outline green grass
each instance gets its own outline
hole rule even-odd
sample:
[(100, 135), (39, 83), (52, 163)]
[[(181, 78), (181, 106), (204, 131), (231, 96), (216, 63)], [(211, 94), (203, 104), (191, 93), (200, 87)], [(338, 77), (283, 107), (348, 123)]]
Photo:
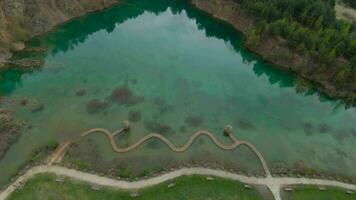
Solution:
[(328, 186), (326, 191), (320, 191), (317, 186), (297, 186), (292, 188), (295, 189), (291, 192), (283, 192), (283, 200), (356, 200), (356, 194), (351, 194), (353, 195), (346, 194), (346, 190), (341, 188), (329, 187)]
[(258, 200), (263, 199), (260, 193), (254, 189), (245, 189), (241, 183), (233, 181), (217, 178), (212, 181), (208, 181), (205, 177), (199, 176), (187, 176), (178, 178), (174, 180), (175, 186), (168, 188), (168, 183), (163, 183), (153, 187), (140, 190), (138, 198), (129, 196), (132, 192), (120, 190), (115, 190), (107, 188), (103, 188), (99, 191), (92, 190), (90, 185), (84, 183), (73, 181), (66, 179), (64, 183), (59, 183), (55, 182), (56, 176), (52, 174), (43, 174), (37, 176), (30, 180), (22, 187), (20, 191), (15, 192), (8, 198), (11, 200), (37, 199), (46, 200), (72, 200), (76, 199), (85, 200), (97, 200), (102, 199), (109, 200), (113, 199), (118, 200), (125, 200), (129, 199), (142, 200), (220, 200)]

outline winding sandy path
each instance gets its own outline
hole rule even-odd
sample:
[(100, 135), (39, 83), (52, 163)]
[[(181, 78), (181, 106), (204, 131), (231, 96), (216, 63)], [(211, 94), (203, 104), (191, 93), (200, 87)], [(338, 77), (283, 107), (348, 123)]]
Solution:
[(123, 132), (123, 128), (113, 132), (108, 131), (107, 129), (95, 128), (80, 135), (85, 136), (95, 133), (101, 133), (107, 136), (114, 151), (120, 153), (128, 152), (133, 150), (145, 142), (154, 138), (158, 139), (167, 145), (173, 152), (184, 152), (192, 145), (195, 139), (201, 136), (206, 136), (219, 147), (224, 150), (232, 150), (241, 145), (245, 145), (253, 151), (261, 163), (266, 173), (266, 177), (260, 178), (241, 175), (219, 170), (203, 168), (185, 168), (174, 171), (155, 177), (149, 179), (131, 182), (113, 179), (72, 169), (70, 169), (58, 166), (52, 166), (53, 163), (60, 161), (65, 153), (66, 149), (70, 146), (70, 142), (64, 143), (59, 146), (55, 152), (51, 155), (47, 161), (47, 165), (43, 165), (31, 168), (25, 174), (21, 176), (8, 187), (0, 193), (0, 200), (5, 200), (11, 193), (15, 191), (17, 187), (35, 175), (43, 173), (53, 173), (60, 176), (66, 176), (78, 180), (98, 185), (121, 189), (132, 190), (151, 186), (185, 175), (194, 175), (192, 174), (214, 176), (239, 181), (248, 184), (259, 185), (263, 185), (269, 188), (273, 195), (275, 200), (281, 200), (280, 194), (280, 190), (283, 185), (307, 184), (327, 186), (334, 186), (356, 191), (356, 185), (335, 181), (319, 179), (299, 178), (288, 178), (272, 177), (269, 171), (267, 164), (262, 155), (256, 148), (255, 146), (245, 141), (238, 140), (232, 133), (228, 134), (233, 143), (229, 144), (223, 144), (211, 133), (207, 131), (199, 131), (190, 136), (187, 142), (181, 146), (176, 146), (169, 140), (162, 135), (155, 133), (149, 134), (127, 147), (123, 148), (119, 148), (115, 141), (115, 136), (118, 134)]
[(194, 133), (189, 137), (188, 141), (181, 146), (176, 146), (169, 140), (161, 134), (156, 133), (152, 133), (145, 136), (136, 142), (127, 147), (121, 148), (118, 147), (115, 140), (115, 136), (123, 131), (123, 129), (120, 129), (114, 132), (113, 133), (106, 129), (100, 128), (95, 128), (85, 132), (80, 135), (84, 137), (91, 134), (98, 133), (104, 134), (109, 140), (113, 150), (118, 153), (125, 153), (133, 150), (137, 148), (144, 143), (151, 139), (158, 139), (167, 145), (172, 151), (177, 152), (183, 152), (187, 150), (193, 143), (195, 139), (201, 136), (206, 136), (216, 145), (220, 148), (224, 150), (233, 150), (243, 145), (247, 147), (252, 150), (259, 160), (264, 170), (266, 177), (272, 177), (267, 164), (262, 155), (255, 146), (246, 141), (241, 141), (236, 138), (232, 133), (228, 134), (229, 138), (232, 140), (232, 144), (224, 144), (219, 141), (211, 132), (202, 130), (198, 131)]
[(0, 194), (0, 200), (5, 200), (16, 188), (12, 185), (17, 185), (21, 182), (23, 183), (37, 174), (46, 173), (53, 173), (60, 176), (65, 176), (92, 184), (120, 189), (133, 190), (153, 186), (184, 175), (201, 175), (214, 176), (239, 181), (247, 184), (262, 185), (267, 186), (272, 192), (276, 200), (281, 200), (279, 193), (281, 186), (286, 185), (305, 184), (309, 184), (325, 186), (331, 186), (343, 188), (356, 191), (356, 185), (348, 184), (340, 182), (320, 179), (298, 178), (277, 178), (269, 177), (265, 178), (249, 177), (220, 170), (201, 168), (185, 168), (174, 171), (155, 177), (149, 179), (131, 182), (113, 179), (84, 172), (72, 169), (70, 169), (58, 166), (51, 166), (43, 165), (32, 168), (20, 177)]

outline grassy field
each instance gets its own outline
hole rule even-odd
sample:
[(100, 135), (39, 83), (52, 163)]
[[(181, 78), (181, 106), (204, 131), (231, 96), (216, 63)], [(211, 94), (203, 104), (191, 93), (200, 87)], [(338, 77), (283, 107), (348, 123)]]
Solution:
[(138, 191), (139, 195), (140, 196), (134, 197), (129, 196), (134, 192), (116, 190), (105, 188), (101, 188), (99, 192), (95, 190), (89, 185), (84, 183), (73, 181), (69, 179), (64, 179), (64, 183), (60, 183), (56, 182), (56, 176), (51, 174), (42, 174), (44, 175), (39, 175), (30, 180), (18, 191), (13, 193), (9, 198), (11, 200), (25, 200), (29, 199), (34, 200), (38, 199), (45, 200), (72, 200), (76, 199), (85, 200), (97, 200), (101, 199), (110, 200), (112, 199), (119, 200), (133, 199), (138, 200), (217, 200), (258, 200), (263, 199), (261, 194), (256, 189), (245, 189), (242, 184), (237, 182), (218, 178), (211, 180), (206, 180), (206, 178), (201, 176), (192, 176), (180, 177), (171, 182), (176, 184), (172, 187), (168, 187), (169, 183), (162, 183), (162, 184), (149, 188)]
[(320, 191), (317, 186), (297, 186), (292, 188), (295, 189), (291, 192), (281, 192), (283, 193), (282, 198), (283, 196), (283, 200), (356, 200), (356, 194), (346, 194), (346, 190), (344, 189), (339, 188), (327, 187), (327, 191)]

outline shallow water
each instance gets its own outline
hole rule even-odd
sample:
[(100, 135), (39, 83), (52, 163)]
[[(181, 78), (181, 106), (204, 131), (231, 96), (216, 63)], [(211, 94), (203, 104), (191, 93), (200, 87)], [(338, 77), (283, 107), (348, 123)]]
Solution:
[[(3, 106), (13, 109), (17, 118), (25, 120), (33, 128), (24, 130), (22, 136), (17, 143), (12, 146), (0, 162), (0, 183), (4, 183), (28, 157), (31, 151), (51, 140), (62, 140), (66, 138), (77, 138), (80, 133), (93, 127), (102, 127), (114, 130), (120, 127), (122, 121), (128, 119), (131, 111), (131, 118), (140, 120), (132, 124), (132, 129), (127, 143), (133, 142), (147, 133), (157, 129), (164, 131), (166, 136), (177, 144), (182, 144), (192, 132), (201, 129), (210, 130), (225, 142), (230, 142), (220, 134), (225, 124), (233, 124), (235, 135), (239, 138), (247, 140), (256, 145), (270, 165), (276, 162), (283, 161), (291, 165), (301, 161), (314, 168), (332, 173), (337, 173), (349, 176), (356, 176), (356, 108), (347, 108), (342, 102), (329, 99), (311, 89), (301, 92), (296, 85), (297, 80), (294, 75), (274, 69), (256, 56), (242, 48), (242, 35), (227, 24), (216, 20), (193, 8), (187, 3), (174, 0), (127, 0), (112, 8), (72, 21), (41, 37), (36, 38), (29, 42), (29, 46), (44, 46), (50, 49), (45, 53), (19, 53), (17, 57), (35, 57), (44, 59), (45, 64), (39, 71), (27, 72), (11, 69), (1, 73), (0, 84), (0, 93), (7, 99)], [(117, 159), (120, 155), (112, 153), (104, 137), (93, 137), (104, 160)], [(33, 113), (27, 106), (21, 106), (19, 102), (24, 99), (44, 103), (44, 110)], [(230, 160), (236, 158), (236, 154), (223, 155), (222, 151), (213, 147), (210, 153), (219, 159)], [(86, 107), (93, 98), (101, 102), (97, 109)], [(145, 146), (137, 150), (136, 154), (147, 155), (148, 150)], [(199, 150), (191, 149), (187, 154), (199, 156)], [(162, 154), (151, 153), (150, 158), (158, 160)], [(85, 94), (81, 96), (76, 95), (77, 90), (85, 90)], [(208, 140), (201, 145), (211, 146)], [(116, 99), (111, 96), (116, 88)], [(163, 145), (157, 149), (166, 149)], [(170, 158), (175, 159), (172, 153)]]

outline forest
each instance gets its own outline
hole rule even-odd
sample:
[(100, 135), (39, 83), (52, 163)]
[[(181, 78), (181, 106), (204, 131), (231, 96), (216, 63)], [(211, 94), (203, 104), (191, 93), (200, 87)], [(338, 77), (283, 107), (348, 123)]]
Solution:
[[(235, 0), (250, 13), (257, 18), (257, 27), (250, 33), (249, 37), (255, 38), (253, 41), (258, 42), (262, 34), (270, 34), (281, 37), (287, 40), (290, 47), (297, 50), (301, 55), (307, 55), (317, 62), (325, 66), (332, 67), (335, 61), (342, 61), (343, 74), (341, 79), (347, 79), (352, 78), (352, 81), (356, 80), (356, 23), (349, 22), (336, 19), (336, 15), (334, 10), (335, 0), (244, 0)], [(354, 4), (356, 1), (352, 0), (344, 0)]]
[(356, 1), (354, 0), (343, 0), (343, 4), (344, 3), (349, 6), (356, 9)]

